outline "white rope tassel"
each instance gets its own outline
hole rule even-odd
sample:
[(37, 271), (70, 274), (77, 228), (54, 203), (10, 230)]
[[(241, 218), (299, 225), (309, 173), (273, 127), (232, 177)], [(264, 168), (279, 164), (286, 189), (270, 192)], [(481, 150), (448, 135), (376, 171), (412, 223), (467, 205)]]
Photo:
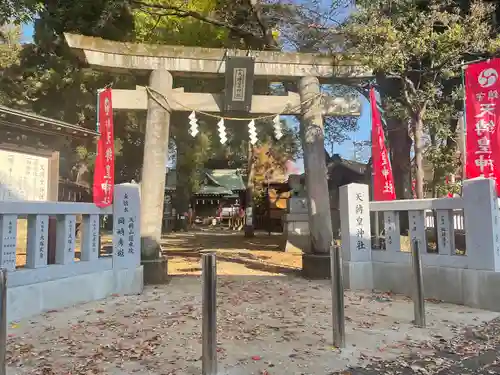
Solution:
[(249, 140), (252, 145), (255, 145), (257, 142), (258, 141), (256, 128), (255, 125), (255, 121), (253, 120), (251, 120), (248, 125), (249, 139)]
[(190, 127), (189, 131), (192, 137), (194, 137), (199, 133), (197, 120), (195, 112), (194, 111), (188, 116), (189, 120)]
[(226, 129), (224, 123), (224, 118), (221, 118), (218, 123), (217, 125), (218, 127), (218, 131), (221, 144), (225, 144), (227, 140), (226, 133)]
[(283, 137), (280, 115), (278, 114), (273, 120), (274, 126), (273, 124), (274, 130), (274, 134), (276, 139), (279, 140)]

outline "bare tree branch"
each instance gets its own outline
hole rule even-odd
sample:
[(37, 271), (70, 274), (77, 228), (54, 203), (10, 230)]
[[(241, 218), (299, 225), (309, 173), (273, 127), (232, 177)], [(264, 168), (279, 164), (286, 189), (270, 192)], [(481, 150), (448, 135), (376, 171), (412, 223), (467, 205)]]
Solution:
[(264, 19), (262, 12), (262, 8), (260, 2), (257, 0), (248, 0), (250, 8), (253, 10), (253, 14), (258, 23), (266, 43), (270, 47), (276, 47), (277, 44), (272, 34), (272, 30), (269, 27), (267, 23)]

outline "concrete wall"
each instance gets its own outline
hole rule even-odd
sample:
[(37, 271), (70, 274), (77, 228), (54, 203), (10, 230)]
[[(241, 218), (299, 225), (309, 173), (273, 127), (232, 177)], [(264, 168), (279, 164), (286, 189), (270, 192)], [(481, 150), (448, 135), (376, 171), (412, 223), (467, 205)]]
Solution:
[(25, 285), (9, 287), (7, 295), (7, 321), (13, 321), (39, 314), (45, 311), (67, 307), (76, 304), (102, 299), (115, 294), (125, 295), (130, 294), (140, 294), (143, 289), (143, 268), (140, 266), (133, 269), (111, 269), (83, 274)]
[[(424, 266), (423, 270), (424, 292), (425, 297), (463, 305), (496, 311), (500, 311), (500, 273), (492, 271), (433, 266)], [(412, 271), (411, 264), (372, 262), (373, 287), (378, 290), (388, 291), (409, 296), (412, 294)], [(356, 279), (364, 275), (358, 274), (350, 279), (355, 283), (362, 283)]]
[[(19, 320), (49, 310), (62, 308), (76, 304), (105, 298), (113, 294), (137, 294), (143, 291), (143, 269), (140, 263), (140, 199), (138, 186), (133, 184), (115, 185), (113, 207), (101, 209), (90, 203), (67, 203), (14, 201), (0, 202), (0, 265), (7, 270), (7, 317), (9, 321)], [(112, 254), (108, 256), (100, 256), (99, 242), (99, 216), (113, 214), (114, 224)], [(26, 266), (16, 269), (17, 219), (21, 215), (28, 218)], [(48, 264), (48, 219), (53, 215), (57, 217), (56, 248), (56, 264)], [(80, 248), (80, 260), (75, 262), (75, 250), (76, 242), (75, 231), (76, 215), (82, 215), (82, 228)]]

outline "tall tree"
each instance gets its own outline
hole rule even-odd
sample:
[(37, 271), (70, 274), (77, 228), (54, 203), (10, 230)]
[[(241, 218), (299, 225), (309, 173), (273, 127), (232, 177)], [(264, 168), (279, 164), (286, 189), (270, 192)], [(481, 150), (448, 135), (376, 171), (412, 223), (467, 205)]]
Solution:
[(418, 198), (424, 198), (424, 177), (423, 162), (426, 143), (425, 120), (437, 117), (436, 112), (441, 110), (439, 104), (443, 99), (443, 82), (451, 78), (461, 76), (461, 63), (496, 47), (497, 41), (491, 38), (492, 31), (491, 18), (495, 6), (481, 1), (475, 1), (468, 11), (464, 12), (450, 0), (442, 1), (435, 0), (416, 2), (412, 0), (395, 0), (390, 2), (380, 1), (361, 2), (362, 6), (352, 17), (350, 21), (343, 29), (347, 38), (349, 51), (356, 54), (375, 71), (378, 81), (389, 81), (400, 91), (393, 98), (406, 114), (413, 143), (416, 174), (416, 193)]

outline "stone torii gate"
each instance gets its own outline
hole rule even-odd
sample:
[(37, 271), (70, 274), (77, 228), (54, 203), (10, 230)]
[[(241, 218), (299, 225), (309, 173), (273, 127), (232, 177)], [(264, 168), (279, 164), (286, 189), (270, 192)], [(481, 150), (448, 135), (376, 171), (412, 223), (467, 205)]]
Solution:
[[(165, 161), (167, 157), (170, 117), (171, 111), (182, 111), (223, 112), (223, 96), (219, 94), (184, 92), (182, 88), (173, 88), (173, 76), (213, 77), (225, 73), (227, 56), (250, 56), (254, 58), (254, 75), (256, 80), (264, 77), (269, 81), (298, 83), (298, 93), (291, 92), (286, 96), (253, 95), (249, 112), (253, 114), (284, 114), (301, 115), (301, 137), (303, 149), (310, 224), (311, 253), (303, 255), (303, 262), (309, 262), (309, 268), (318, 262), (324, 262), (329, 255), (329, 248), (332, 237), (331, 217), (324, 147), (323, 115), (360, 115), (361, 104), (358, 98), (334, 98), (320, 95), (320, 82), (333, 83), (335, 77), (348, 77), (359, 78), (367, 72), (364, 67), (344, 60), (310, 54), (215, 49), (126, 43), (73, 34), (65, 34), (67, 44), (81, 60), (93, 68), (111, 71), (121, 71), (134, 70), (138, 73), (148, 73), (151, 92), (139, 86), (134, 90), (113, 90), (113, 109), (147, 110), (147, 118), (141, 186), (148, 191), (141, 194), (141, 220), (142, 258), (145, 269), (145, 282), (162, 282), (166, 274), (166, 261), (158, 257), (161, 237), (165, 180)], [(150, 94), (156, 92), (165, 98), (162, 102)]]

